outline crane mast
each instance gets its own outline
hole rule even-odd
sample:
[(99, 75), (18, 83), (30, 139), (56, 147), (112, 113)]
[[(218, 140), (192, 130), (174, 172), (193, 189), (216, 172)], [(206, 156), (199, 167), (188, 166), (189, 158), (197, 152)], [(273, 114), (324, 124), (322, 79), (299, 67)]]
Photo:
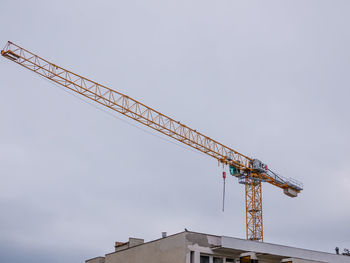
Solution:
[(245, 185), (246, 219), (246, 238), (252, 240), (263, 241), (262, 195), (262, 182), (266, 182), (282, 189), (287, 196), (294, 197), (303, 189), (302, 183), (290, 178), (283, 177), (273, 172), (260, 160), (248, 157), (231, 148), (226, 146), (191, 128), (130, 97), (54, 64), (23, 48), (9, 41), (1, 52), (2, 56), (58, 84), (106, 107), (155, 130), (216, 159), (219, 163), (229, 166), (231, 175), (237, 177), (239, 182)]

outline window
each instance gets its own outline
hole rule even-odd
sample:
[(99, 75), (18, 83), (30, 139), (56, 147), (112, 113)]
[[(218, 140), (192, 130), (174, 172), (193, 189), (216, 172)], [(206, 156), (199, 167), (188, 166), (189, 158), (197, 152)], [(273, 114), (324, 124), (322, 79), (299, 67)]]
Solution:
[(240, 263), (257, 263), (260, 262), (256, 259), (251, 259), (251, 257), (249, 256), (244, 256), (246, 257), (241, 257), (240, 259)]
[(191, 251), (190, 254), (190, 263), (194, 263), (194, 251)]
[(226, 258), (226, 263), (234, 263), (235, 262), (234, 259), (230, 258)]
[(223, 263), (223, 258), (219, 258), (215, 257), (213, 259), (213, 263)]
[(209, 263), (209, 256), (205, 256), (201, 255), (200, 258), (200, 263)]
[(250, 263), (251, 262), (250, 257), (251, 256), (245, 256), (240, 258), (240, 263)]

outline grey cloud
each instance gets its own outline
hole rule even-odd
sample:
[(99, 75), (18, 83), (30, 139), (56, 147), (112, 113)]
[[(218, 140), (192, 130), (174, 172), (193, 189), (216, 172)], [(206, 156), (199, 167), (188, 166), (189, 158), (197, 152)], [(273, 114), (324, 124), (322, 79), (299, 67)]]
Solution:
[[(348, 28), (350, 3), (346, 1), (249, 1), (136, 1), (76, 1), (72, 2), (36, 1), (3, 1), (0, 16), (2, 28), (0, 44), (10, 40), (62, 66), (131, 96), (247, 155), (261, 158), (273, 169), (288, 177), (294, 177), (304, 182), (305, 190), (297, 199), (287, 199), (280, 190), (268, 185), (263, 185), (265, 241), (333, 252), (334, 246), (349, 247), (349, 191), (350, 125), (349, 52), (350, 36)], [(244, 188), (233, 179), (228, 180), (226, 211), (221, 213), (221, 171), (215, 160), (174, 145), (101, 112), (11, 62), (1, 59), (0, 68), (0, 115), (2, 123), (0, 131), (1, 216), (0, 236), (2, 261), (20, 262), (27, 257), (29, 261), (76, 262), (113, 250), (113, 242), (135, 236), (148, 240), (159, 237), (162, 231), (173, 233), (187, 228), (198, 231), (244, 238)]]

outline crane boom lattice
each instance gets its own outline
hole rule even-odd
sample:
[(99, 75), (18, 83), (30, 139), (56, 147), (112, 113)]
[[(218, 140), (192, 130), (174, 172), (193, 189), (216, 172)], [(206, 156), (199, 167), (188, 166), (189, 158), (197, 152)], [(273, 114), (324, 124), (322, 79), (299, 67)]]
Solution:
[(261, 182), (267, 182), (284, 190), (284, 193), (292, 197), (296, 196), (303, 188), (302, 184), (291, 178), (285, 178), (271, 171), (261, 161), (246, 156), (229, 147), (226, 146), (191, 128), (128, 96), (56, 65), (21, 47), (9, 41), (1, 52), (2, 56), (48, 79), (83, 96), (155, 130), (214, 158), (224, 165), (229, 165), (232, 170), (231, 174), (237, 177), (240, 183), (245, 184), (246, 202), (246, 230), (247, 239), (263, 241), (262, 199), (261, 190)]

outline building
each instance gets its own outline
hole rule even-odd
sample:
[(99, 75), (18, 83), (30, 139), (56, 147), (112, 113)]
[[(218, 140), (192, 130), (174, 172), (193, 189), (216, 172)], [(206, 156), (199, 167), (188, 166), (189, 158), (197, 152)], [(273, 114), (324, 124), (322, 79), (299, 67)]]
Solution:
[(348, 256), (328, 253), (261, 242), (247, 240), (224, 236), (218, 236), (200, 233), (186, 231), (169, 236), (163, 233), (163, 238), (145, 243), (143, 239), (129, 238), (129, 242), (115, 242), (115, 252), (107, 254), (103, 257), (97, 257), (92, 259), (86, 260), (86, 263), (236, 263), (240, 262), (245, 263), (324, 263), (350, 263), (350, 257)]

